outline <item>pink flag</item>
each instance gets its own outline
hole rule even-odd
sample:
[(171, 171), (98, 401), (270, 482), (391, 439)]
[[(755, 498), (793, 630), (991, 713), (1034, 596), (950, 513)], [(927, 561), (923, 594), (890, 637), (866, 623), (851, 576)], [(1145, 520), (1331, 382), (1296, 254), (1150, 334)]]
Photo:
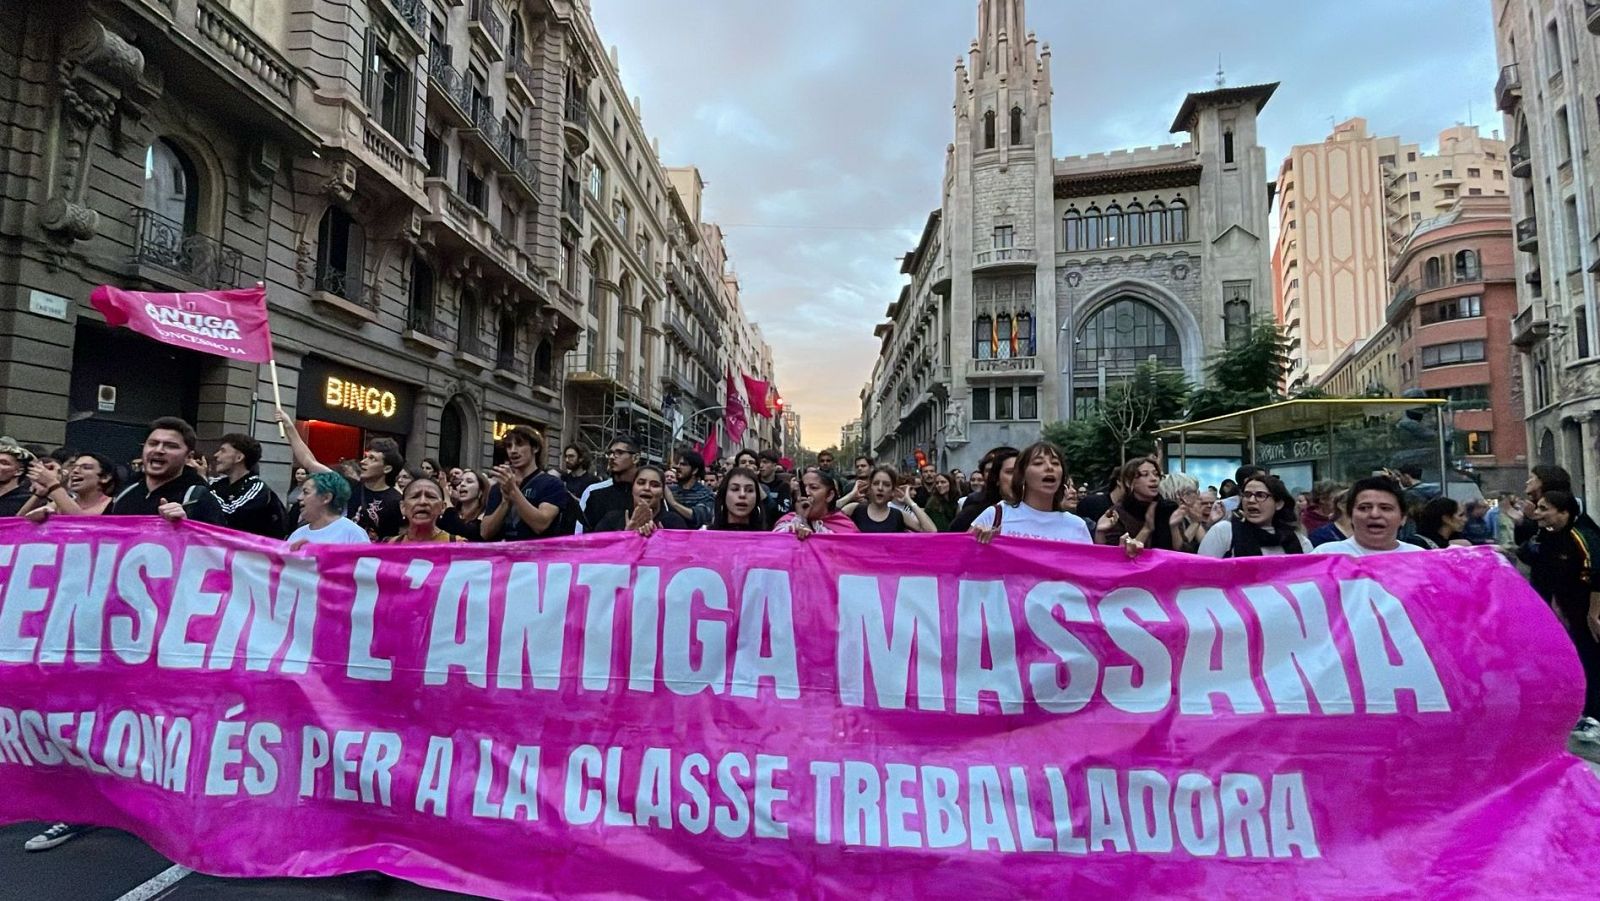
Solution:
[(719, 438), (720, 422), (713, 422), (710, 430), (705, 440), (699, 450), (705, 464), (710, 465), (718, 458), (720, 442)]
[(769, 418), (773, 415), (768, 401), (770, 390), (770, 383), (743, 373), (742, 377), (750, 403), (752, 414)]
[(724, 410), (724, 419), (727, 424), (729, 437), (736, 444), (742, 443), (747, 424), (747, 418), (745, 405), (730, 370), (726, 374), (726, 391), (727, 397)]
[(102, 284), (91, 293), (90, 303), (114, 327), (124, 326), (160, 342), (244, 362), (267, 362), (273, 355), (264, 287), (192, 293), (165, 293), (129, 291)]

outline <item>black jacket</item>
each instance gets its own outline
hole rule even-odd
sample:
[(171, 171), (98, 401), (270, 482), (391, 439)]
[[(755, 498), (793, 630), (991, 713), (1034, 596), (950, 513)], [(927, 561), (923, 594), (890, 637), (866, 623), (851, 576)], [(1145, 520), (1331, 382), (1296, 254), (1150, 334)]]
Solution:
[(157, 516), (161, 505), (170, 501), (182, 504), (189, 519), (217, 526), (228, 526), (227, 518), (218, 500), (204, 480), (192, 470), (186, 467), (178, 477), (150, 491), (145, 480), (141, 477), (119, 493), (105, 511), (109, 515)]
[(220, 503), (229, 527), (235, 530), (270, 538), (285, 538), (291, 530), (286, 527), (284, 508), (272, 489), (256, 474), (249, 474), (235, 482), (230, 482), (225, 475), (211, 480), (210, 487)]

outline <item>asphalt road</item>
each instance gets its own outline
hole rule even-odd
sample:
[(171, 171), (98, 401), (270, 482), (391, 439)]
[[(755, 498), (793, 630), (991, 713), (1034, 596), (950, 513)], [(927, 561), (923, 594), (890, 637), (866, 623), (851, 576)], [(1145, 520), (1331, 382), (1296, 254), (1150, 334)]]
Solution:
[[(447, 901), (472, 897), (427, 889), (376, 874), (317, 879), (220, 879), (178, 868), (135, 837), (117, 830), (99, 829), (46, 852), (26, 853), (22, 844), (45, 824), (23, 824), (0, 828), (0, 901), (242, 901)], [(1600, 777), (1600, 765), (1589, 764)]]

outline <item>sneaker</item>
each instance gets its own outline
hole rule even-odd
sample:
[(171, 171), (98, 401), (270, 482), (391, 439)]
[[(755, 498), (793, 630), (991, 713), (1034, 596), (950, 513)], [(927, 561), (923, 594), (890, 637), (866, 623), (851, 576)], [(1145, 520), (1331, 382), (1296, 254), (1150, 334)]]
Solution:
[(56, 823), (41, 833), (29, 839), (24, 845), (24, 850), (34, 852), (52, 849), (92, 829), (91, 826), (62, 823)]

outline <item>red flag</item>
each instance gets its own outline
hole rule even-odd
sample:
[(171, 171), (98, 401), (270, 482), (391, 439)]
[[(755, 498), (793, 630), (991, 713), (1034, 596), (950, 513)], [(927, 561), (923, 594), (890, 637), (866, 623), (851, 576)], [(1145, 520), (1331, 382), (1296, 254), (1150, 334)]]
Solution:
[(726, 371), (726, 398), (724, 410), (724, 420), (727, 424), (729, 437), (735, 445), (742, 443), (747, 424), (746, 409), (731, 371)]
[(748, 374), (741, 374), (750, 403), (750, 412), (755, 415), (770, 418), (773, 414), (768, 402), (770, 387), (768, 382), (754, 377)]
[(705, 463), (710, 466), (718, 457), (720, 448), (719, 433), (721, 422), (713, 422), (709, 432), (699, 451)]
[(169, 293), (128, 291), (103, 284), (91, 292), (90, 303), (114, 327), (126, 327), (160, 342), (244, 362), (266, 363), (272, 356), (265, 287), (192, 293)]

